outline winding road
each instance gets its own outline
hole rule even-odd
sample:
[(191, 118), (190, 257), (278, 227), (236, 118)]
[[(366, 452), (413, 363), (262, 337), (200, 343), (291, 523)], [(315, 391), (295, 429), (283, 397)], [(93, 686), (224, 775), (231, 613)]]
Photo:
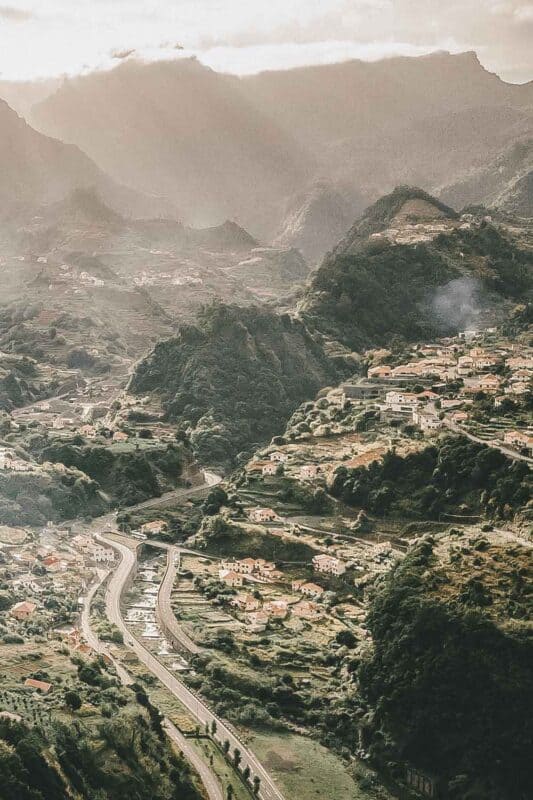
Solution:
[(525, 461), (526, 463), (533, 464), (533, 459), (516, 451), (506, 447), (493, 440), (488, 441), (476, 436), (464, 428), (458, 425), (445, 417), (443, 421), (446, 427), (453, 432), (464, 436), (472, 441), (498, 450), (507, 457), (514, 460)]
[(126, 644), (144, 664), (191, 713), (201, 726), (216, 724), (216, 739), (221, 742), (227, 740), (230, 745), (230, 753), (237, 749), (241, 752), (241, 769), (249, 767), (252, 778), (256, 776), (260, 778), (260, 789), (258, 795), (261, 800), (286, 800), (258, 759), (245, 745), (230, 725), (212, 712), (201, 697), (194, 693), (172, 674), (129, 630), (122, 615), (121, 600), (124, 590), (136, 567), (136, 555), (131, 549), (115, 540), (100, 534), (95, 538), (114, 548), (120, 554), (120, 561), (109, 582), (106, 594), (106, 610), (108, 619), (122, 632)]

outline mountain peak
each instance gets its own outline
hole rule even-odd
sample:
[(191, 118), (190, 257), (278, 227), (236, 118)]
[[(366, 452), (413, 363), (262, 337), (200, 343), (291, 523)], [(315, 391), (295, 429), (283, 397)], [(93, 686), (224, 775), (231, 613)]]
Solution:
[(366, 244), (370, 236), (378, 234), (390, 227), (401, 227), (406, 224), (426, 223), (430, 221), (442, 219), (456, 219), (458, 215), (454, 210), (419, 187), (398, 186), (390, 193), (382, 197), (372, 205), (366, 209), (361, 218), (357, 220), (344, 238), (334, 250), (335, 254), (346, 254), (359, 249)]

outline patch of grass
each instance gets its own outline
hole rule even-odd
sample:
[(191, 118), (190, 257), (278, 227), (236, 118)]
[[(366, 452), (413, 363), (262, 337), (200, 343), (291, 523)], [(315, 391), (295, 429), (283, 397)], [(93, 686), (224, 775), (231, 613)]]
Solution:
[(274, 734), (254, 732), (249, 741), (250, 746), (285, 794), (288, 800), (308, 800), (330, 798), (337, 800), (369, 800), (373, 796), (358, 786), (349, 774), (342, 760), (317, 742), (302, 736), (288, 733), (278, 733)]

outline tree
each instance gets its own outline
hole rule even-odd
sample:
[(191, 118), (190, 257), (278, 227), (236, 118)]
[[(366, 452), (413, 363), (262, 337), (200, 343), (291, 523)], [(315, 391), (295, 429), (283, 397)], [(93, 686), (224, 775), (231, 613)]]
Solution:
[(72, 690), (68, 690), (65, 694), (64, 698), (65, 700), (65, 704), (73, 711), (81, 709), (82, 702), (80, 696), (77, 692)]
[(245, 781), (248, 781), (250, 777), (250, 768), (247, 764), (243, 769), (243, 773), (242, 774)]
[(234, 792), (233, 788), (231, 784), (229, 784), (227, 788), (226, 794), (227, 800), (232, 800), (232, 799), (234, 796)]
[(228, 739), (224, 740), (224, 741), (222, 749), (224, 754), (227, 755), (230, 749), (230, 743)]
[(211, 732), (212, 736), (215, 736), (217, 729), (217, 724), (214, 718), (211, 723)]
[(340, 644), (352, 648), (356, 646), (357, 640), (354, 634), (349, 630), (342, 630), (337, 633), (336, 637), (336, 641)]
[(234, 767), (238, 769), (242, 758), (240, 749), (236, 748), (235, 748), (233, 756)]
[(260, 780), (259, 776), (254, 776), (253, 781), (253, 790), (256, 795), (259, 793), (260, 785)]

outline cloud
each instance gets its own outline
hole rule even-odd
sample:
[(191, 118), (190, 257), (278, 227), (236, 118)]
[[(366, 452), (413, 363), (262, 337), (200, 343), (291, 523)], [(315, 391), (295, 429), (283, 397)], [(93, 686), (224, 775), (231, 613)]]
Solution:
[(0, 17), (10, 22), (21, 23), (30, 20), (33, 16), (32, 12), (24, 9), (21, 9), (10, 6), (0, 6)]

